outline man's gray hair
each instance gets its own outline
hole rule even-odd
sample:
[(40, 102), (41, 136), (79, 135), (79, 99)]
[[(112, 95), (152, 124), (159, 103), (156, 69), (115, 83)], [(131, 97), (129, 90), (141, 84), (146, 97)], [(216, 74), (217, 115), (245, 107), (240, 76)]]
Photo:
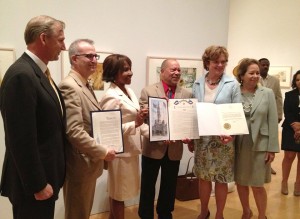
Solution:
[(80, 43), (83, 42), (87, 43), (91, 45), (94, 45), (94, 41), (89, 39), (78, 39), (74, 41), (73, 41), (70, 46), (68, 51), (69, 53), (69, 60), (71, 65), (72, 65), (72, 61), (71, 57), (74, 55), (78, 54), (79, 46)]

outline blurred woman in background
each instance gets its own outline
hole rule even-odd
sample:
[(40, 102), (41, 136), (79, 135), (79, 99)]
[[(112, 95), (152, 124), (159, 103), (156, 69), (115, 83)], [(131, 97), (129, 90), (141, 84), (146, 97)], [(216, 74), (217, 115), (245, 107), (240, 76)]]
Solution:
[(297, 167), (296, 180), (294, 186), (294, 196), (300, 196), (300, 161), (299, 163), (300, 155), (300, 101), (299, 103), (300, 95), (299, 97), (300, 91), (300, 69), (293, 75), (292, 86), (293, 90), (285, 93), (284, 108), (284, 115), (285, 119), (282, 125), (282, 138), (281, 149), (284, 150), (284, 157), (282, 163), (282, 176), (281, 193), (288, 196), (288, 180), (292, 164), (296, 156), (298, 157)]

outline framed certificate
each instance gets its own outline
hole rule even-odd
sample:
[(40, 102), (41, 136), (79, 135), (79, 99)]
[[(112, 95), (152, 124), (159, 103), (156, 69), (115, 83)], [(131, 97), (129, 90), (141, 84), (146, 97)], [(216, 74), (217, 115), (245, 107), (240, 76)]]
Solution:
[(149, 97), (148, 104), (149, 102), (149, 127), (150, 141), (174, 140), (193, 139), (198, 139), (199, 137), (198, 133), (197, 112), (196, 103), (198, 102), (197, 99), (169, 99), (153, 97)]
[(92, 134), (97, 143), (108, 147), (109, 148), (114, 149), (116, 153), (123, 153), (124, 151), (123, 137), (122, 130), (122, 115), (121, 110), (104, 110), (100, 111), (92, 111), (91, 113), (92, 127)]
[(155, 141), (160, 141), (169, 140), (169, 126), (168, 109), (167, 100), (163, 98), (151, 97), (148, 98), (149, 110), (149, 138), (150, 142)]
[(199, 132), (199, 136), (220, 135), (236, 135), (249, 134), (249, 132), (246, 120), (244, 113), (242, 104), (240, 103), (218, 104), (202, 102), (197, 102), (197, 113)]

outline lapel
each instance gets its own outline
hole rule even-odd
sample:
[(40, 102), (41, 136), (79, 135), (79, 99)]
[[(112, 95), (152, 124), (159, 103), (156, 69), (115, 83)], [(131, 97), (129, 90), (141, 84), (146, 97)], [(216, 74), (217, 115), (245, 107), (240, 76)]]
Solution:
[(291, 93), (292, 98), (297, 100), (298, 101), (299, 96), (298, 98), (299, 94), (299, 92), (297, 88), (295, 89), (293, 89)]
[(293, 105), (299, 109), (297, 109), (299, 112), (300, 108), (296, 106), (299, 106), (299, 92), (297, 88), (293, 90), (290, 92), (290, 97), (288, 101), (293, 104), (289, 104), (292, 105)]
[(176, 86), (175, 94), (174, 99), (180, 99), (182, 96), (182, 88), (180, 86)]
[(62, 119), (63, 117), (62, 113), (66, 114), (65, 113), (65, 112), (62, 112), (60, 103), (61, 102), (62, 104), (63, 111), (65, 111), (65, 108), (63, 102), (64, 102), (60, 94), (59, 90), (56, 85), (54, 81), (53, 82), (53, 83), (56, 88), (60, 98), (60, 102), (59, 101), (57, 96), (53, 88), (45, 74), (42, 71), (38, 65), (25, 53), (23, 53), (22, 57), (31, 65), (35, 73), (35, 74), (40, 81), (41, 85), (49, 95), (51, 99), (52, 99), (56, 106), (59, 114)]
[(235, 80), (231, 77), (230, 77), (224, 73), (223, 74), (223, 75), (219, 83), (218, 89), (216, 94), (215, 97), (214, 102), (216, 102), (217, 97), (220, 95), (223, 90), (223, 88), (227, 82), (229, 82)]
[[(166, 97), (166, 96), (162, 82), (160, 82), (156, 84), (156, 92), (158, 97)], [(182, 97), (182, 88), (180, 86), (176, 86), (175, 95), (174, 94), (174, 99), (176, 98), (178, 99)]]
[(265, 89), (261, 86), (259, 87), (258, 87), (255, 93), (255, 96), (252, 104), (251, 115), (253, 115), (253, 114), (261, 101), (263, 98), (264, 94), (263, 89)]
[(70, 78), (71, 76), (80, 88), (81, 88), (82, 92), (91, 103), (100, 110), (101, 110), (98, 102), (95, 98), (91, 92), (82, 81), (75, 72), (74, 70), (71, 70), (69, 74)]
[(225, 78), (225, 74), (224, 72), (220, 82), (219, 81), (219, 85), (217, 89), (218, 89), (215, 96), (214, 100), (214, 104), (215, 103), (218, 96), (222, 90), (223, 87), (226, 81)]
[(204, 102), (205, 88), (205, 75), (208, 73), (204, 74), (194, 83), (197, 83), (199, 87), (200, 96), (201, 100), (200, 98), (199, 102)]
[(155, 84), (155, 88), (157, 95), (157, 97), (162, 97), (160, 98), (166, 97), (162, 83), (163, 82), (160, 82)]
[(125, 88), (129, 96), (129, 97), (126, 95), (124, 93), (116, 84), (112, 83), (111, 82), (110, 88), (114, 90), (117, 95), (118, 95), (120, 99), (128, 105), (132, 107), (138, 111), (140, 110), (139, 102), (138, 101), (134, 93), (131, 89), (127, 89), (125, 86)]

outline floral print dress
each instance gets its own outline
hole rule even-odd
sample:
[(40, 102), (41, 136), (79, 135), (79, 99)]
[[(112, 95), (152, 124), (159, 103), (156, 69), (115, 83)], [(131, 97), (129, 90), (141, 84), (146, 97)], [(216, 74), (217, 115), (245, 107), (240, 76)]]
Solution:
[(194, 172), (197, 177), (207, 181), (211, 181), (221, 183), (226, 183), (234, 181), (234, 166), (233, 168), (235, 150), (233, 144), (229, 143), (225, 145), (221, 143), (219, 136), (201, 136), (199, 140), (195, 140), (195, 161)]

